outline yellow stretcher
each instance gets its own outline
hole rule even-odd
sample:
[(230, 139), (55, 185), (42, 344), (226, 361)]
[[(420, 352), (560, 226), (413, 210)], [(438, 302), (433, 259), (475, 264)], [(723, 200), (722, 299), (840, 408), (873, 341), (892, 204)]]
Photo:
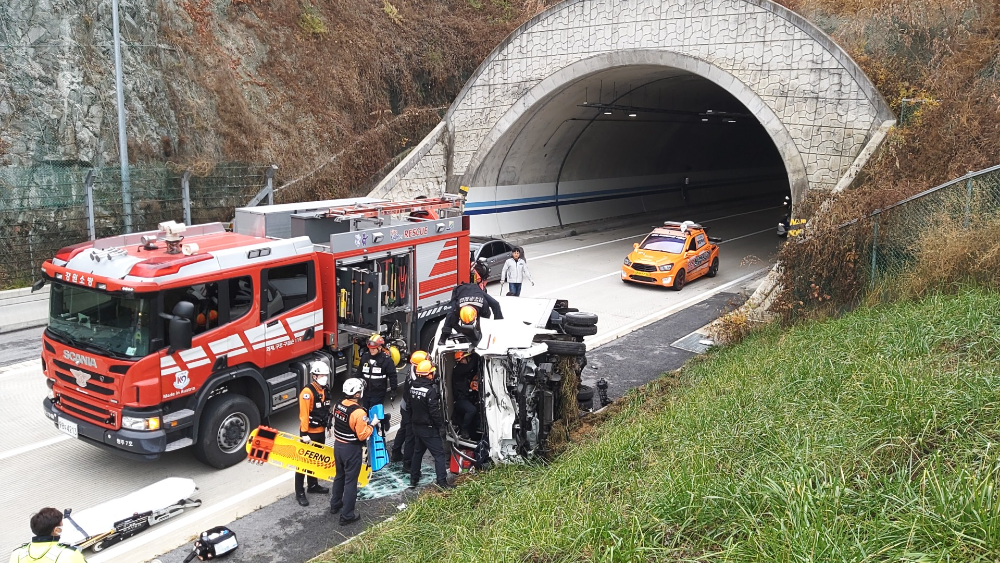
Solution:
[[(266, 463), (332, 482), (336, 474), (333, 446), (314, 443), (304, 444), (297, 436), (265, 426), (261, 426), (252, 431), (246, 446), (249, 462), (261, 464)], [(367, 487), (372, 471), (365, 455), (358, 479), (358, 487)]]

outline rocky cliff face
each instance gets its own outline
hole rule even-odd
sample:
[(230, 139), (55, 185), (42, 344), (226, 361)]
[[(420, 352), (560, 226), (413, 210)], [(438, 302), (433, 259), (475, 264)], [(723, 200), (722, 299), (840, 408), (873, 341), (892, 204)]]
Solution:
[[(121, 0), (120, 17), (129, 156), (132, 163), (171, 161), (197, 167), (223, 161), (278, 162), (286, 179), (328, 164), (313, 176), (312, 192), (335, 192), (328, 184), (358, 185), (437, 123), (436, 108), (446, 106), (484, 56), (515, 26), (542, 7), (541, 3), (471, 2), (466, 0), (394, 1), (325, 0), (317, 5), (295, 0)], [(119, 162), (111, 0), (7, 0), (0, 4), (0, 165), (17, 166), (54, 163), (115, 166)]]
[[(64, 162), (98, 166), (118, 159), (111, 4), (108, 0), (10, 0), (0, 5), (0, 121), (0, 135), (6, 148), (4, 159), (7, 164), (24, 166), (44, 162)], [(122, 3), (121, 30), (123, 39), (124, 89), (128, 110), (129, 134), (137, 138), (176, 137), (178, 124), (168, 98), (160, 51), (169, 49), (159, 38), (160, 19), (155, 0), (130, 0)]]

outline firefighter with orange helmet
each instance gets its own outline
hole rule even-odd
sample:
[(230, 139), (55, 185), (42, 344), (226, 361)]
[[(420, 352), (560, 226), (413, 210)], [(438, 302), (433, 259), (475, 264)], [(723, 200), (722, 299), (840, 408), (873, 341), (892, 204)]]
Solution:
[(415, 369), (421, 362), (429, 359), (429, 355), (424, 350), (417, 350), (410, 356), (410, 373), (403, 379), (400, 409), (401, 422), (393, 443), (390, 460), (392, 462), (402, 461), (404, 471), (409, 473), (413, 449), (413, 435), (410, 423), (410, 411), (407, 404), (409, 385), (416, 377)]
[(363, 397), (363, 406), (367, 412), (373, 405), (384, 403), (387, 392), (394, 398), (398, 384), (396, 367), (390, 355), (385, 349), (385, 340), (379, 333), (373, 333), (366, 342), (366, 349), (361, 355), (355, 377), (362, 380), (365, 384), (365, 393)]
[(472, 267), (470, 283), (461, 284), (453, 290), (450, 306), (451, 310), (444, 322), (438, 345), (443, 345), (453, 329), (458, 329), (475, 343), (482, 337), (479, 328), (479, 321), (481, 317), (490, 318), (492, 312), (496, 319), (503, 319), (499, 302), (485, 291), (486, 286), (490, 273), (489, 267), (483, 262), (476, 262)]
[(452, 487), (447, 480), (447, 470), (448, 456), (444, 451), (445, 424), (439, 387), (434, 381), (436, 369), (430, 360), (423, 360), (415, 367), (416, 379), (410, 383), (406, 400), (411, 411), (410, 416), (411, 428), (414, 435), (414, 449), (411, 460), (410, 487), (418, 486), (421, 475), (421, 463), (424, 453), (429, 450), (434, 460), (437, 487), (442, 488)]

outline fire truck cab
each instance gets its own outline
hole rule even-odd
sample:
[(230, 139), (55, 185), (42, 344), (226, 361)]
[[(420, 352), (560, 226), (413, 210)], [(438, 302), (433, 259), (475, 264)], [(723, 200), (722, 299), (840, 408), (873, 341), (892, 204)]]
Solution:
[(430, 343), (439, 321), (448, 313), (451, 290), (469, 278), (469, 230), (458, 196), (398, 202), (362, 198), (266, 206), (237, 209), (231, 232), (219, 223), (190, 226), (166, 221), (159, 230), (105, 238), (64, 248), (41, 268), (51, 288), (49, 325), (43, 336), (43, 369), (52, 393), (43, 401), (46, 414), (63, 433), (134, 458), (152, 460), (167, 452), (191, 446), (199, 460), (218, 469), (244, 460), (247, 434), (275, 411), (296, 406), (299, 391), (309, 382), (309, 363), (318, 360), (330, 364), (337, 386), (352, 371), (357, 340), (378, 332), (406, 358), (409, 349)]

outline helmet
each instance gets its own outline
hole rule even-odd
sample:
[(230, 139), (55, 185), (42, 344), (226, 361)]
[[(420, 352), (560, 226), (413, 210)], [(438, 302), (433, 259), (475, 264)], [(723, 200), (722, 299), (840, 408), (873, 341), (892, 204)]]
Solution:
[(414, 351), (410, 358), (410, 362), (414, 367), (418, 365), (423, 361), (429, 359), (429, 355), (424, 350), (418, 350)]
[(385, 341), (383, 337), (377, 333), (373, 333), (369, 338), (367, 342), (367, 347), (380, 347), (384, 345)]
[(478, 312), (474, 306), (470, 305), (465, 305), (460, 309), (459, 316), (462, 322), (466, 324), (471, 324), (475, 322), (478, 316)]
[(330, 368), (325, 362), (316, 360), (312, 362), (310, 368), (310, 374), (315, 375), (330, 375)]
[(357, 394), (363, 391), (364, 385), (363, 381), (357, 378), (349, 378), (344, 382), (343, 387), (343, 392), (349, 397)]
[(479, 283), (488, 280), (490, 273), (490, 268), (486, 263), (478, 261), (472, 266), (471, 272), (471, 276), (473, 283)]
[(464, 356), (465, 358), (465, 353), (462, 351), (456, 351), (454, 355), (454, 357), (456, 361), (461, 360)]
[(400, 362), (401, 358), (401, 354), (399, 350), (396, 346), (389, 346), (389, 350), (390, 356), (394, 365), (398, 366)]
[(429, 377), (437, 370), (429, 360), (423, 360), (417, 365), (415, 369), (415, 373), (420, 377)]

